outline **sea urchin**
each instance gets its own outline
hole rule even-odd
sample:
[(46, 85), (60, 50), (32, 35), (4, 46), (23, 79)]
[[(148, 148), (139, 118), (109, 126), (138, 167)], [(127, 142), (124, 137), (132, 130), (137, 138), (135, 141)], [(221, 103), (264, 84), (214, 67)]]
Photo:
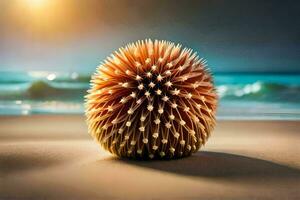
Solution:
[(107, 150), (121, 157), (138, 158), (174, 158), (187, 156), (196, 151), (206, 142), (215, 124), (217, 97), (210, 73), (206, 70), (206, 62), (190, 49), (182, 49), (181, 45), (165, 41), (151, 40), (145, 40), (130, 44), (114, 53), (98, 66), (96, 73), (92, 76), (91, 87), (86, 98), (86, 110), (88, 129), (91, 135)]

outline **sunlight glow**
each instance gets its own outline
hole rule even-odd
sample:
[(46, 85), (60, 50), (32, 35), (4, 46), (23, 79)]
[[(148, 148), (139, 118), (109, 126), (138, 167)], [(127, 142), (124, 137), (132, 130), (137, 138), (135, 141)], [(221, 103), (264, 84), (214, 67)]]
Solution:
[(10, 18), (14, 19), (14, 23), (18, 26), (27, 34), (31, 37), (46, 40), (44, 39), (57, 37), (73, 26), (70, 22), (71, 16), (72, 15), (70, 11), (72, 7), (69, 5), (68, 1), (58, 0), (16, 0), (11, 8), (12, 8)]
[[(81, 8), (81, 1), (59, 0), (11, 0), (10, 5), (6, 12), (7, 16), (10, 21), (11, 26), (16, 28), (16, 30), (21, 30), (23, 35), (24, 34), (30, 39), (46, 41), (52, 41), (57, 39), (62, 40), (66, 39), (67, 34), (71, 33), (75, 35), (81, 32), (86, 30), (81, 27), (91, 26), (91, 23), (85, 23), (90, 21), (95, 15), (91, 14), (86, 10)], [(1, 8), (1, 2), (0, 5)]]
[(28, 5), (29, 6), (33, 8), (40, 8), (46, 6), (46, 5), (48, 1), (49, 0), (25, 0)]

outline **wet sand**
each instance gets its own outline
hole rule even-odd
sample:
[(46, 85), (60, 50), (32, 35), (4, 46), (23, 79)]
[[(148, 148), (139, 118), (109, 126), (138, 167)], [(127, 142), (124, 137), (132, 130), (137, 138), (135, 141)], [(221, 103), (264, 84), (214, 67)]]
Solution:
[(208, 142), (199, 152), (188, 158), (168, 161), (131, 161), (117, 158), (101, 150), (87, 133), (84, 117), (77, 115), (45, 115), (41, 116), (18, 116), (0, 117), (0, 199), (115, 199), (253, 199), (300, 199), (300, 121), (219, 121), (216, 128)]

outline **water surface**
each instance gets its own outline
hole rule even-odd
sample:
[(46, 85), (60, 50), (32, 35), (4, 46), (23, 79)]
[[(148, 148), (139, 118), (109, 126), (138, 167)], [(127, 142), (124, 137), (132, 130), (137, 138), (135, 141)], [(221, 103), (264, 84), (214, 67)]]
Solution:
[[(296, 120), (300, 119), (300, 74), (278, 74), (220, 73), (216, 73), (214, 78), (220, 101), (217, 116), (218, 119), (269, 119)], [(89, 87), (90, 74), (73, 72), (68, 73), (64, 72), (60, 72), (32, 71), (28, 72), (12, 71), (0, 71), (0, 115), (18, 115), (41, 114), (65, 114), (84, 113), (83, 101), (83, 97)]]

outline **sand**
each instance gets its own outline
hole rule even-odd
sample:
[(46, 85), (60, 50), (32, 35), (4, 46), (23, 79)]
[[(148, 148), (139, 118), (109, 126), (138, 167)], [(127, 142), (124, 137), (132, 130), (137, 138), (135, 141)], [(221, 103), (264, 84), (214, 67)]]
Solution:
[(100, 199), (223, 199), (300, 199), (300, 121), (219, 121), (216, 129), (206, 145), (197, 153), (187, 158), (169, 161), (131, 161), (117, 158), (101, 150), (87, 133), (83, 116), (75, 115), (45, 115), (39, 116), (0, 117), (0, 199)]

